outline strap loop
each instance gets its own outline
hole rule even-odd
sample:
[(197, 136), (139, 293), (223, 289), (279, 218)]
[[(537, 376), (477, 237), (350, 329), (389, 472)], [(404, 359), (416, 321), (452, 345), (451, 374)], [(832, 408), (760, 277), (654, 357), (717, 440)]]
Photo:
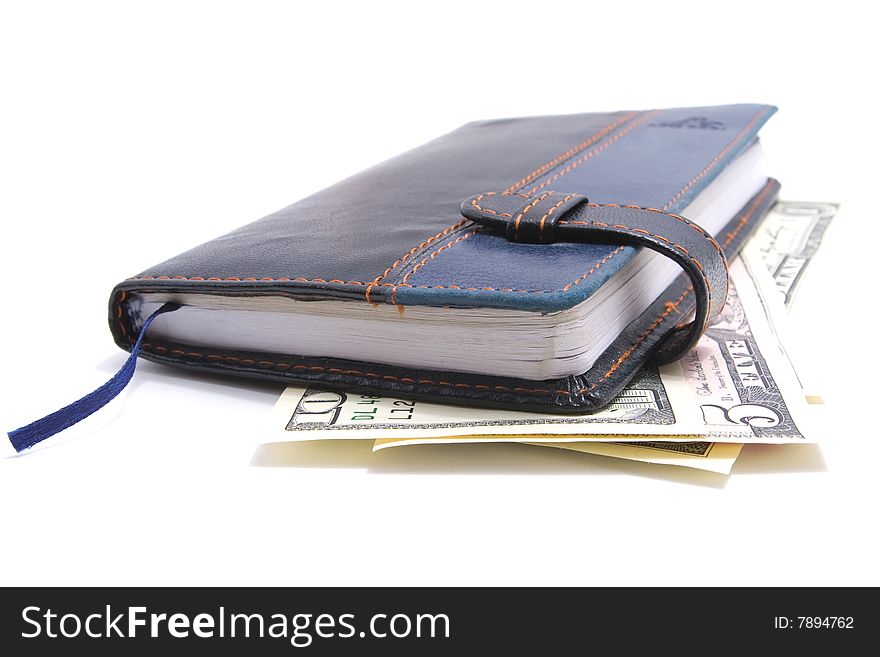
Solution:
[(655, 353), (654, 362), (663, 363), (678, 359), (694, 346), (708, 327), (719, 315), (726, 301), (728, 287), (727, 262), (722, 249), (714, 238), (698, 225), (681, 216), (658, 209), (627, 205), (589, 203), (585, 196), (547, 191), (534, 196), (515, 194), (486, 193), (466, 199), (462, 204), (462, 214), (477, 223), (504, 230), (507, 238), (514, 241), (547, 243), (564, 241), (621, 244), (652, 249), (675, 261), (682, 268), (692, 284), (696, 306), (694, 322), (670, 329)]

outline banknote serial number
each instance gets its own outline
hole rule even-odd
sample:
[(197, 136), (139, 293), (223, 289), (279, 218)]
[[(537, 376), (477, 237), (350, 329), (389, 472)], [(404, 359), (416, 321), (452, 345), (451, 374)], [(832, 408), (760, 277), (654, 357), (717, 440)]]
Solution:
[(844, 629), (854, 629), (854, 618), (851, 616), (798, 616), (794, 617), (776, 616), (774, 619), (774, 629)]

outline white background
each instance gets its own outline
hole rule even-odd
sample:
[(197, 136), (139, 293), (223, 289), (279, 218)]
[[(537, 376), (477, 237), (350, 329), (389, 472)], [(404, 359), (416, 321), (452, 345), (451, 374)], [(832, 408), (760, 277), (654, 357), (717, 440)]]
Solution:
[(763, 101), (781, 107), (763, 133), (771, 173), (783, 182), (783, 198), (840, 201), (845, 205), (802, 288), (795, 318), (795, 357), (811, 388), (826, 398), (827, 426), (817, 432), (822, 446), (746, 448), (730, 479), (525, 446), (418, 447), (370, 455), (368, 447), (256, 446), (280, 386), (189, 374), (143, 361), (131, 386), (106, 409), (22, 457), (0, 458), (0, 584), (615, 584), (879, 584), (877, 526), (876, 252), (871, 237), (877, 221), (876, 22), (856, 8), (870, 3), (673, 2), (471, 3), (289, 2), (3, 3), (0, 18), (0, 275), (2, 288), (0, 429), (18, 427), (90, 391), (114, 373), (126, 356), (113, 344), (105, 321), (108, 293), (117, 281), (470, 120), (507, 116)]

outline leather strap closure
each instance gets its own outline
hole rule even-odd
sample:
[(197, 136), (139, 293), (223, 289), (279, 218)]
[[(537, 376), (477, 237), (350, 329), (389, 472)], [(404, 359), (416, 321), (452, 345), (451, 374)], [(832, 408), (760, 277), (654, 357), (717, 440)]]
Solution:
[(547, 191), (533, 196), (529, 195), (508, 193), (497, 194), (492, 192), (471, 197), (462, 204), (462, 215), (477, 222), (499, 227), (503, 224), (508, 240), (530, 243), (552, 243), (555, 239), (555, 227), (558, 220), (579, 205), (588, 201), (587, 197), (579, 194), (562, 195), (552, 191)]
[(726, 301), (728, 286), (727, 262), (722, 249), (714, 238), (698, 225), (679, 215), (652, 208), (627, 205), (590, 203), (585, 196), (547, 191), (533, 196), (508, 193), (485, 193), (466, 199), (461, 206), (462, 214), (476, 223), (504, 231), (510, 241), (541, 243), (587, 241), (649, 248), (670, 258), (682, 267), (693, 288), (695, 307), (694, 319), (690, 324), (676, 326), (669, 331), (655, 353), (654, 362), (663, 363), (678, 359), (694, 346), (705, 331), (718, 317)]

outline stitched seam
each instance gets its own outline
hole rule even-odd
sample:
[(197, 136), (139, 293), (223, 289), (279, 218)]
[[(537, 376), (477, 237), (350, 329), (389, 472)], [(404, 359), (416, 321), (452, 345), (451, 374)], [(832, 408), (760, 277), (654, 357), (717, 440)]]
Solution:
[(604, 257), (586, 273), (580, 277), (576, 278), (573, 282), (566, 285), (563, 289), (563, 291), (568, 291), (573, 286), (579, 285), (583, 281), (622, 251), (626, 247), (622, 245), (609, 254)]
[(678, 192), (663, 208), (665, 210), (669, 209), (679, 199), (697, 182), (708, 173), (711, 169), (715, 167), (718, 163), (751, 128), (768, 110), (766, 108), (758, 111), (746, 125), (726, 147), (699, 173)]
[[(457, 238), (453, 241), (439, 248), (419, 263), (405, 275), (399, 284), (392, 286), (391, 295), (391, 303), (396, 304), (395, 300), (397, 289), (405, 284), (409, 277), (436, 257), (445, 251), (447, 251), (454, 246), (476, 234), (480, 230), (476, 230), (465, 234)], [(406, 287), (410, 287), (408, 284)]]
[(423, 285), (397, 284), (385, 283), (381, 286), (390, 287), (406, 287), (416, 289), (450, 289), (470, 291), (486, 291), (510, 293), (530, 293), (553, 294), (563, 291), (568, 291), (572, 287), (579, 284), (623, 250), (626, 246), (620, 246), (597, 262), (590, 270), (570, 283), (560, 290), (550, 290), (502, 288), (486, 287), (469, 287), (458, 285)]
[(125, 280), (178, 280), (201, 281), (209, 281), (213, 282), (222, 281), (247, 282), (308, 282), (331, 283), (351, 285), (365, 285), (365, 282), (355, 281), (347, 281), (336, 279), (309, 278), (299, 277), (295, 278), (283, 277), (274, 278), (266, 277), (261, 278), (251, 277), (209, 277), (191, 276), (193, 277), (180, 276), (158, 275), (160, 276), (145, 275), (143, 276), (130, 277)]
[(123, 337), (128, 338), (128, 334), (123, 317), (123, 301), (127, 298), (127, 294), (124, 290), (120, 295), (117, 301), (116, 314), (116, 320), (120, 328)]
[(684, 223), (691, 228), (698, 232), (711, 244), (718, 254), (726, 271), (728, 271), (728, 264), (726, 258), (722, 249), (712, 235), (711, 235), (700, 226), (679, 215), (661, 211), (651, 208), (646, 208), (646, 211), (665, 214), (666, 215)]
[(542, 183), (529, 190), (528, 194), (533, 194), (563, 176), (606, 149), (619, 140), (635, 128), (643, 124), (652, 116), (657, 113), (657, 110), (653, 110), (642, 115), (642, 117), (632, 122), (613, 136), (595, 148), (589, 151), (579, 159), (571, 163), (564, 169)]
[(382, 283), (378, 285), (381, 287), (404, 287), (434, 289), (459, 289), (471, 291), (489, 291), (504, 292), (527, 293), (536, 293), (551, 294), (569, 290), (572, 286), (580, 283), (587, 275), (619, 253), (625, 247), (621, 246), (601, 260), (587, 274), (580, 277), (565, 286), (561, 289), (546, 290), (538, 289), (522, 289), (506, 288), (484, 287), (480, 288), (474, 287), (468, 287), (457, 285), (405, 285), (389, 283)]
[[(410, 277), (436, 257), (438, 255), (475, 234), (480, 231), (473, 231), (462, 236), (436, 250), (424, 259), (408, 272), (398, 284), (392, 286), (391, 295), (390, 299), (391, 303), (397, 305), (396, 297), (397, 290), (401, 287), (413, 287), (406, 283)], [(514, 224), (514, 235), (518, 235), (520, 223), (523, 217), (543, 200), (555, 192), (549, 191), (536, 198), (523, 209), (518, 215)], [(470, 204), (484, 211), (504, 217), (512, 217), (511, 213), (497, 213), (491, 210), (483, 210), (476, 202), (487, 194), (477, 196)], [(544, 222), (548, 215), (556, 208), (553, 208), (544, 215), (541, 220), (541, 229), (543, 229)], [(558, 207), (567, 200), (572, 197), (569, 196), (555, 206)]]
[(468, 220), (464, 219), (443, 230), (414, 247), (407, 253), (398, 259), (380, 275), (369, 284), (365, 292), (366, 302), (371, 303), (370, 295), (372, 288), (376, 286), (379, 282), (400, 265), (421, 249), (435, 241), (445, 236), (451, 232), (464, 225)]
[[(471, 200), (470, 205), (482, 212), (501, 217), (508, 218), (512, 217), (512, 213), (502, 213), (488, 208), (484, 208), (478, 204), (481, 199), (488, 196), (493, 196), (497, 194), (494, 192), (488, 192), (480, 195)], [(524, 198), (530, 198), (532, 197), (522, 194), (504, 193), (506, 195), (517, 196)]]
[(770, 191), (772, 187), (772, 183), (768, 181), (761, 193), (756, 198), (752, 205), (743, 216), (738, 223), (735, 229), (727, 234), (723, 247), (727, 248), (740, 232), (757, 209), (762, 203), (764, 199)]
[(622, 118), (607, 125), (587, 139), (576, 146), (536, 169), (516, 183), (515, 183), (502, 192), (506, 195), (513, 193), (517, 189), (523, 187), (535, 178), (547, 173), (567, 159), (575, 155), (579, 152), (595, 143), (614, 130), (639, 114), (639, 112), (636, 111), (628, 113)]
[[(728, 264), (722, 248), (713, 237), (698, 225), (679, 215), (654, 208), (634, 205), (626, 205), (610, 203), (608, 204), (587, 203), (583, 204), (588, 207), (604, 207), (633, 209), (657, 213), (673, 218), (683, 223), (697, 231), (710, 242), (718, 253), (726, 270), (728, 269)], [(587, 224), (596, 222), (587, 222), (561, 219), (557, 222), (559, 225), (574, 224)]]
[(669, 301), (665, 302), (665, 309), (648, 327), (626, 352), (621, 355), (603, 375), (600, 379), (587, 388), (578, 389), (575, 393), (581, 393), (596, 388), (603, 381), (611, 377), (620, 366), (627, 361), (638, 348), (649, 336), (665, 319), (670, 314), (677, 309), (686, 296), (691, 293), (691, 289), (686, 289), (676, 301), (672, 302)]
[(708, 291), (711, 304), (711, 285), (702, 263), (693, 256), (689, 252), (685, 247), (672, 241), (667, 237), (644, 230), (645, 229), (634, 228), (621, 224), (616, 224), (612, 225), (600, 222), (570, 221), (566, 224), (588, 225), (592, 225), (606, 228), (621, 229), (651, 237), (658, 239), (681, 251), (689, 259), (697, 266), (702, 275)]
[(548, 191), (539, 196), (525, 207), (518, 215), (514, 224), (514, 235), (518, 237), (519, 228), (521, 220), (528, 212), (544, 199), (553, 194), (553, 191)]
[(570, 194), (564, 198), (552, 207), (544, 214), (540, 220), (539, 225), (539, 231), (540, 239), (543, 243), (544, 238), (543, 233), (545, 226), (546, 219), (554, 212), (576, 195), (574, 194)]

